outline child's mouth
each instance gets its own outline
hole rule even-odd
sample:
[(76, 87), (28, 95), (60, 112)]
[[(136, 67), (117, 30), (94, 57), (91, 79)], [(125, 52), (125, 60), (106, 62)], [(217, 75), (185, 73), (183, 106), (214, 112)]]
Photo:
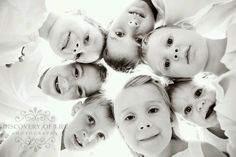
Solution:
[(67, 36), (66, 42), (65, 43), (61, 50), (63, 51), (68, 45), (68, 44), (70, 40), (71, 32), (69, 32)]
[(186, 53), (187, 64), (189, 64), (189, 54), (191, 47), (190, 45)]
[(74, 138), (76, 143), (81, 147), (83, 147), (83, 146), (82, 142), (79, 141), (76, 135), (77, 134), (74, 134)]
[(61, 90), (60, 89), (58, 80), (58, 76), (57, 76), (54, 82), (55, 88), (57, 92), (57, 93), (61, 94)]
[(215, 113), (214, 108), (216, 106), (214, 102), (209, 108), (205, 117), (205, 119), (208, 119), (211, 115)]
[(155, 138), (159, 135), (159, 134), (160, 133), (156, 134), (147, 138), (139, 140), (140, 141), (146, 141), (151, 140)]

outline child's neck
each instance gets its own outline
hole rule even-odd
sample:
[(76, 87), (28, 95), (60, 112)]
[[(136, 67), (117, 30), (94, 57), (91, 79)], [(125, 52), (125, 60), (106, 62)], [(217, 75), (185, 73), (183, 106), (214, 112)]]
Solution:
[(227, 40), (225, 39), (220, 39), (216, 40), (206, 39), (207, 40), (208, 52), (208, 61), (206, 66), (205, 67), (204, 71), (212, 72), (217, 75), (220, 75), (228, 71), (228, 70), (225, 66), (225, 65), (220, 62), (225, 53), (226, 45)]
[(39, 30), (39, 35), (43, 38), (47, 40), (50, 32), (58, 17), (56, 14), (50, 13), (48, 16), (48, 17), (42, 26)]
[(216, 136), (222, 139), (227, 139), (227, 138), (224, 133), (224, 130), (222, 130), (219, 123), (214, 126), (206, 129)]
[[(159, 154), (156, 156), (152, 156), (153, 157), (171, 157), (177, 153), (186, 149), (188, 146), (187, 142), (179, 139), (176, 140), (172, 139), (171, 140), (167, 147), (163, 150), (161, 154)], [(150, 156), (148, 156), (148, 157), (152, 157)]]

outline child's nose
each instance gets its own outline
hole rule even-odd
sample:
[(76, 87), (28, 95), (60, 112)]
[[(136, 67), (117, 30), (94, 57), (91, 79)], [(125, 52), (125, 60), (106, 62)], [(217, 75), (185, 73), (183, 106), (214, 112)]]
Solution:
[(174, 51), (172, 54), (172, 59), (176, 61), (177, 61), (181, 58), (186, 58), (187, 52), (188, 49), (185, 47), (176, 47), (176, 49), (175, 47), (173, 51)]
[(147, 129), (151, 127), (151, 123), (146, 121), (146, 122), (140, 124), (139, 126), (139, 130), (143, 130)]
[(129, 25), (130, 26), (135, 28), (139, 26), (139, 23), (137, 19), (131, 19), (131, 21), (130, 19), (128, 23)]
[(202, 101), (198, 102), (197, 106), (197, 110), (198, 112), (201, 111), (205, 104), (206, 103), (205, 100), (200, 100)]

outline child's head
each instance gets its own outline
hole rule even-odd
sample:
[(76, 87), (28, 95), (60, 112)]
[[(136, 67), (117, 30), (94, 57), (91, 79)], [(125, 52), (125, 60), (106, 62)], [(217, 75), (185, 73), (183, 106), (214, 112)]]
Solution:
[(66, 59), (73, 60), (83, 63), (89, 63), (94, 62), (102, 58), (102, 52), (105, 46), (105, 32), (100, 25), (86, 15), (81, 14), (81, 12), (75, 13), (69, 13), (62, 16), (55, 15), (56, 17), (53, 25), (49, 31), (48, 38), (50, 44), (55, 53), (62, 57)]
[(112, 23), (110, 27), (109, 32), (107, 36), (107, 45), (106, 50), (104, 54), (104, 59), (110, 66), (116, 70), (125, 72), (135, 68), (135, 67), (140, 61), (139, 53), (142, 51), (140, 46), (142, 38), (145, 34), (149, 32), (154, 28), (155, 20), (152, 10), (147, 2), (140, 0), (136, 0), (130, 4)]
[(44, 93), (53, 97), (57, 99), (64, 100), (78, 99), (79, 98), (87, 97), (100, 90), (100, 89), (102, 85), (105, 81), (107, 75), (107, 71), (105, 67), (103, 65), (90, 63), (86, 64), (74, 62), (68, 62), (70, 63), (66, 63), (52, 67), (45, 71), (41, 76), (40, 83), (39, 81), (39, 86)]
[(95, 94), (84, 101), (84, 103), (78, 103), (74, 108), (73, 106), (74, 117), (70, 123), (68, 123), (64, 131), (64, 144), (66, 149), (75, 150), (85, 150), (90, 148), (94, 146), (101, 141), (105, 140), (110, 136), (113, 129), (115, 125), (114, 121), (112, 105), (113, 105), (111, 101), (105, 98), (103, 95), (99, 94)]
[(171, 102), (175, 112), (179, 113), (183, 118), (200, 126), (206, 128), (211, 127), (217, 124), (218, 124), (217, 118), (216, 117), (216, 113), (214, 110), (214, 108), (216, 104), (216, 89), (213, 82), (215, 80), (209, 76), (208, 76), (204, 74), (199, 74), (194, 77), (194, 78), (187, 81), (184, 81), (176, 82), (172, 85), (170, 85), (168, 92), (171, 99)]
[(188, 30), (175, 26), (170, 27), (162, 27), (155, 30), (144, 38), (142, 45), (143, 51), (144, 61), (145, 59), (148, 65), (153, 69), (154, 73), (172, 77), (189, 77), (193, 76), (199, 72), (203, 71), (207, 64), (208, 56), (208, 49), (206, 39), (201, 36), (192, 30)]
[(156, 80), (149, 76), (145, 75), (141, 75), (134, 78), (129, 81), (124, 87), (117, 97), (115, 101), (114, 107), (114, 111), (115, 119), (122, 136), (132, 151), (136, 152), (145, 156), (157, 155), (163, 152), (168, 145), (173, 136), (172, 127), (172, 123), (175, 118), (174, 114), (170, 107), (170, 101), (168, 96), (164, 88), (161, 84), (159, 80)]

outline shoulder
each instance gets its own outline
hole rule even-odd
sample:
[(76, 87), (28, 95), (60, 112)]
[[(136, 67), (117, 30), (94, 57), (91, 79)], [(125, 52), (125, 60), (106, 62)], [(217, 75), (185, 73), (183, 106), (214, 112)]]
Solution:
[(214, 157), (212, 156), (217, 157), (225, 157), (225, 155), (212, 145), (208, 143), (201, 143), (201, 145), (202, 151), (205, 157)]

